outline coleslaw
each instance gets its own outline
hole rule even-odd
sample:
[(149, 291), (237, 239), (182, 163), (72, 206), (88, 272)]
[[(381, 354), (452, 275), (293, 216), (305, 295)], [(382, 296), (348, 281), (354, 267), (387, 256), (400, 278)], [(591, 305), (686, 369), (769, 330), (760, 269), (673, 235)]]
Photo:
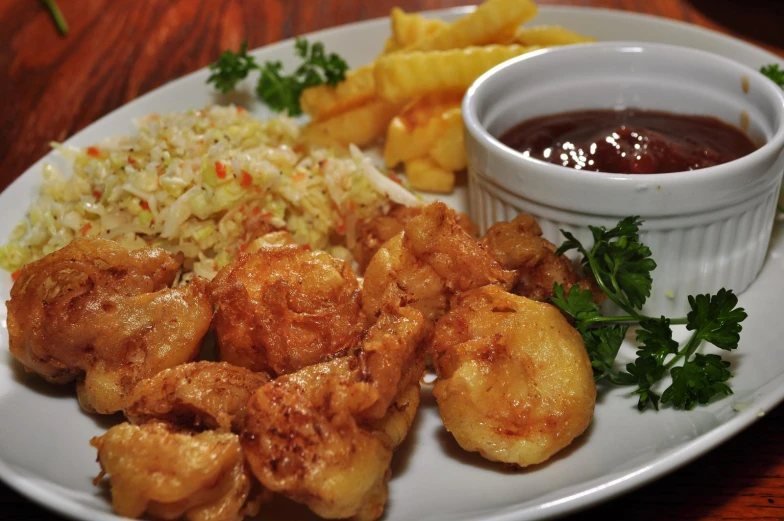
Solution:
[(300, 139), (300, 128), (294, 120), (285, 116), (265, 121), (257, 120), (236, 106), (210, 106), (203, 109), (164, 115), (152, 114), (137, 122), (137, 135), (108, 140), (97, 146), (79, 148), (54, 145), (72, 164), (73, 174), (68, 178), (52, 164), (44, 165), (42, 190), (23, 221), (16, 226), (7, 245), (0, 247), (0, 267), (12, 272), (22, 266), (64, 246), (77, 237), (99, 237), (114, 240), (129, 248), (155, 246), (185, 254), (184, 271), (210, 279), (252, 240), (273, 230), (287, 230), (297, 242), (318, 249), (328, 249), (345, 258), (353, 244), (357, 221), (387, 212), (392, 203), (418, 204), (418, 199), (373, 166), (371, 161), (353, 146), (346, 156), (329, 149), (310, 147)]

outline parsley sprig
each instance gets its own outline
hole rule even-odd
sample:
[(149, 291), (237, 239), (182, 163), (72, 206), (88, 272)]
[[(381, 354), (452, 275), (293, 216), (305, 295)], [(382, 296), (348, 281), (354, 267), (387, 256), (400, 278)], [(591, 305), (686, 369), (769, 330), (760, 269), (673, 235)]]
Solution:
[(266, 62), (261, 66), (247, 52), (247, 42), (242, 43), (239, 52), (224, 51), (216, 62), (209, 65), (211, 73), (207, 80), (207, 84), (212, 83), (221, 93), (227, 93), (234, 89), (239, 82), (247, 77), (251, 71), (256, 70), (260, 72), (255, 91), (259, 98), (273, 110), (279, 112), (286, 110), (291, 117), (303, 114), (299, 99), (302, 93), (307, 88), (323, 84), (334, 85), (344, 80), (348, 65), (341, 57), (333, 53), (327, 54), (321, 41), (311, 44), (303, 38), (297, 38), (295, 44), (295, 52), (303, 61), (292, 74), (286, 75), (283, 71), (283, 66), (280, 61)]
[[(556, 252), (562, 254), (573, 249), (581, 253), (583, 267), (592, 274), (603, 293), (627, 315), (603, 316), (600, 307), (593, 301), (593, 293), (576, 285), (567, 290), (560, 284), (555, 284), (552, 303), (573, 320), (576, 328), (581, 334), (590, 357), (596, 380), (604, 380), (616, 385), (637, 386), (632, 394), (638, 397), (638, 409), (642, 411), (650, 405), (658, 411), (660, 403), (669, 404), (676, 408), (691, 409), (697, 404), (705, 404), (715, 397), (733, 394), (726, 383), (731, 376), (728, 363), (718, 355), (697, 353), (698, 348), (705, 342), (727, 351), (738, 348), (741, 323), (747, 316), (743, 309), (737, 307), (738, 298), (731, 290), (721, 289), (714, 295), (688, 296), (691, 312), (684, 318), (650, 317), (641, 313), (642, 307), (651, 293), (652, 283), (651, 273), (656, 267), (649, 248), (640, 241), (639, 229), (643, 221), (637, 216), (623, 219), (614, 228), (590, 227), (595, 242), (589, 250), (570, 233), (562, 230), (566, 240)], [(614, 363), (629, 327), (635, 324), (638, 347), (635, 361), (626, 365), (625, 370), (615, 371)], [(682, 346), (674, 340), (671, 326), (683, 323), (692, 334)], [(669, 373), (673, 380), (661, 395), (654, 387)]]
[(760, 68), (761, 73), (769, 78), (775, 83), (784, 89), (784, 69), (781, 69), (778, 64), (770, 64)]

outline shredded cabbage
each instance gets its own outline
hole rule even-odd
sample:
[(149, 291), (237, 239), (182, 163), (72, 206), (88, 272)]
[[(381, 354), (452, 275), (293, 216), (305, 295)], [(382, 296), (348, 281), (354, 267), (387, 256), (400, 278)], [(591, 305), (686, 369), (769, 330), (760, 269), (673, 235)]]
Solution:
[(107, 139), (103, 144), (82, 149), (55, 145), (59, 153), (72, 161), (73, 174), (69, 179), (53, 165), (44, 165), (42, 191), (5, 246), (0, 247), (0, 267), (12, 272), (80, 237), (100, 237), (114, 240), (132, 249), (150, 245), (184, 253), (186, 271), (210, 278), (253, 238), (273, 229), (287, 229), (297, 242), (321, 249), (330, 248), (347, 257), (346, 247), (354, 244), (354, 226), (345, 225), (388, 211), (392, 202), (409, 205), (421, 204), (413, 195), (377, 170), (354, 146), (349, 157), (341, 157), (331, 150), (308, 147), (300, 141), (300, 127), (288, 116), (261, 122), (234, 106), (211, 106), (204, 109), (165, 115), (150, 115), (137, 122), (138, 132), (135, 136)]

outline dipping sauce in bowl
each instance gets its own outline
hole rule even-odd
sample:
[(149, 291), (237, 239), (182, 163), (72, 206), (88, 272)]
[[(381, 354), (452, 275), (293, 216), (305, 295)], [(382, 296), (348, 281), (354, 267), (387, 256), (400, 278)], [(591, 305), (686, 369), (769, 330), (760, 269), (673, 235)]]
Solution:
[(632, 108), (624, 110), (587, 110), (542, 116), (527, 120), (511, 128), (500, 137), (501, 142), (527, 156), (558, 165), (576, 169), (613, 173), (650, 174), (680, 172), (705, 168), (729, 162), (749, 154), (758, 148), (743, 131), (714, 117), (677, 114)]

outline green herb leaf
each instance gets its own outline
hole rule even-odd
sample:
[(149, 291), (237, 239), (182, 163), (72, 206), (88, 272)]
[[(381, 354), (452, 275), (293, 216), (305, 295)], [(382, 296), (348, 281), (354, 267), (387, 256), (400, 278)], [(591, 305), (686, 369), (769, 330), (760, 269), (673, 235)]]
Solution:
[(235, 53), (231, 51), (227, 50), (222, 53), (218, 61), (209, 65), (209, 70), (212, 71), (207, 80), (208, 84), (212, 83), (221, 92), (225, 94), (234, 89), (237, 83), (246, 78), (251, 70), (259, 68), (253, 57), (247, 54), (247, 42), (243, 41), (240, 48), (239, 52)]
[[(640, 218), (633, 216), (621, 220), (614, 228), (590, 227), (594, 244), (589, 250), (572, 234), (562, 230), (565, 240), (556, 253), (577, 250), (583, 255), (582, 265), (588, 269), (605, 295), (628, 314), (624, 316), (602, 316), (600, 307), (594, 303), (593, 293), (574, 286), (567, 293), (562, 285), (556, 284), (551, 302), (574, 322), (576, 328), (581, 334), (597, 380), (603, 379), (615, 385), (637, 386), (632, 394), (638, 396), (638, 409), (642, 411), (650, 406), (658, 410), (660, 402), (687, 409), (706, 403), (713, 397), (732, 394), (725, 382), (730, 378), (729, 364), (716, 355), (704, 355), (695, 352), (704, 341), (726, 350), (738, 348), (740, 324), (747, 316), (743, 308), (737, 308), (738, 300), (732, 291), (722, 289), (714, 295), (688, 296), (691, 310), (686, 318), (650, 317), (639, 313), (652, 290), (652, 272), (656, 267), (649, 248), (640, 241)], [(613, 366), (630, 323), (638, 323), (637, 340), (639, 346), (634, 362), (626, 365), (625, 371), (613, 372)], [(671, 325), (686, 324), (692, 335), (682, 347), (674, 340)], [(673, 381), (661, 396), (653, 387), (670, 371)], [(674, 367), (682, 359), (683, 366)]]
[(621, 373), (615, 378), (614, 382), (620, 385), (634, 385), (638, 387), (632, 394), (639, 395), (638, 410), (644, 410), (649, 404), (658, 410), (659, 395), (650, 388), (666, 374), (665, 358), (678, 352), (679, 343), (672, 339), (672, 331), (670, 327), (670, 320), (663, 316), (659, 318), (645, 317), (640, 322), (640, 327), (637, 331), (637, 341), (640, 345), (635, 362), (626, 366), (627, 373)]
[(344, 80), (348, 65), (341, 57), (333, 53), (327, 55), (321, 42), (310, 44), (307, 40), (299, 38), (295, 42), (295, 54), (304, 60), (291, 75), (284, 74), (281, 61), (267, 62), (260, 66), (246, 53), (247, 45), (244, 41), (238, 53), (224, 51), (218, 61), (208, 66), (212, 72), (207, 82), (214, 84), (219, 91), (226, 93), (234, 89), (237, 83), (248, 76), (251, 70), (258, 69), (260, 73), (255, 91), (259, 98), (273, 110), (278, 112), (287, 111), (290, 116), (303, 114), (299, 99), (302, 93), (307, 88), (323, 84), (334, 85)]
[(323, 43), (319, 42), (314, 43), (309, 47), (307, 40), (298, 38), (295, 43), (295, 49), (298, 55), (306, 61), (298, 69), (294, 76), (301, 76), (303, 79), (303, 85), (310, 86), (320, 85), (325, 83), (334, 86), (345, 79), (345, 73), (348, 69), (348, 65), (341, 57), (334, 53), (326, 55)]
[(643, 221), (635, 216), (624, 219), (612, 230), (591, 227), (595, 242), (592, 252), (596, 261), (595, 276), (600, 277), (605, 287), (614, 289), (622, 303), (626, 304), (628, 313), (641, 309), (651, 292), (652, 282), (651, 272), (657, 267), (651, 256), (651, 250), (639, 241), (639, 228)]
[(658, 319), (652, 318), (645, 318), (640, 321), (640, 327), (637, 331), (637, 342), (641, 345), (637, 353), (637, 357), (651, 357), (663, 364), (666, 357), (671, 354), (678, 353), (679, 343), (673, 340), (670, 325), (670, 320), (662, 316)]
[(660, 395), (652, 390), (652, 386), (660, 380), (666, 373), (666, 369), (660, 360), (652, 356), (643, 356), (638, 358), (634, 363), (627, 364), (626, 369), (627, 373), (621, 373), (611, 381), (619, 385), (636, 385), (637, 389), (632, 394), (638, 396), (638, 410), (643, 411), (650, 405), (658, 411), (659, 405)]
[(670, 403), (675, 407), (690, 410), (697, 404), (706, 404), (715, 396), (724, 396), (731, 395), (732, 391), (725, 383), (732, 375), (729, 370), (730, 363), (722, 360), (720, 356), (713, 354), (706, 355), (696, 354), (693, 360), (687, 362), (681, 367), (676, 367), (671, 370), (672, 384), (664, 392), (661, 397), (662, 403)]
[(554, 295), (551, 299), (552, 303), (563, 312), (577, 321), (581, 321), (600, 316), (600, 309), (598, 305), (592, 301), (593, 293), (589, 290), (582, 290), (578, 285), (573, 285), (566, 295), (563, 285), (559, 283), (554, 283)]
[(628, 329), (628, 325), (612, 325), (599, 328), (591, 329), (581, 332), (594, 372), (594, 380), (600, 380), (604, 378), (613, 376), (613, 366)]
[(742, 328), (740, 324), (747, 316), (743, 308), (736, 308), (738, 301), (737, 296), (731, 291), (723, 288), (715, 295), (711, 296), (706, 294), (688, 297), (691, 310), (687, 316), (687, 329), (695, 331), (696, 341), (704, 340), (724, 350), (737, 349)]
[(274, 111), (281, 112), (288, 109), (290, 115), (297, 115), (301, 113), (299, 106), (299, 93), (293, 77), (283, 75), (281, 73), (283, 65), (279, 60), (274, 62), (266, 62), (264, 66), (260, 69), (260, 76), (256, 88), (256, 92), (259, 98)]
[(588, 252), (584, 248), (578, 239), (575, 238), (573, 234), (562, 229), (561, 228), (560, 232), (567, 240), (562, 243), (556, 251), (555, 254), (560, 256), (568, 251), (573, 250), (577, 250), (583, 253), (584, 257), (583, 262), (587, 263)]
[(589, 227), (593, 233), (595, 242), (608, 241), (614, 239), (625, 238), (630, 241), (639, 242), (639, 229), (644, 221), (638, 216), (630, 216), (621, 220), (614, 228), (607, 230), (603, 227)]
[(778, 64), (770, 64), (765, 66), (761, 67), (760, 72), (769, 78), (775, 83), (784, 89), (784, 69), (781, 69)]

